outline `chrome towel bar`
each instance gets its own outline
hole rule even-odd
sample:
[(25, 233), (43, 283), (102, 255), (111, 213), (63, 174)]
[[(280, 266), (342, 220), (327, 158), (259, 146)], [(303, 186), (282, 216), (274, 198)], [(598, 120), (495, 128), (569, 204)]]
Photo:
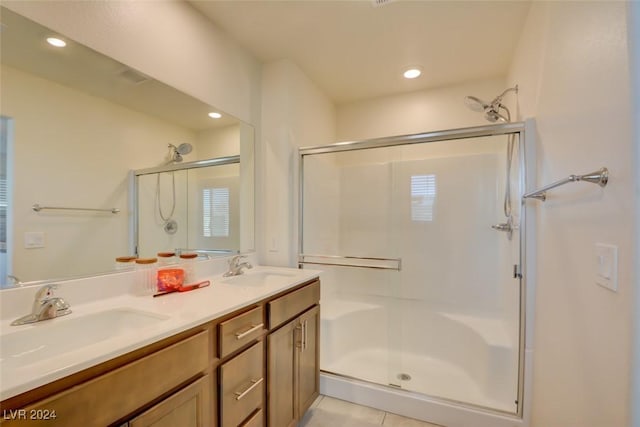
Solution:
[(401, 258), (382, 258), (370, 257), (348, 256), (326, 255), (319, 255), (299, 254), (298, 264), (328, 265), (333, 266), (356, 267), (360, 268), (383, 269), (400, 271), (402, 262)]
[(58, 207), (40, 206), (39, 204), (35, 204), (31, 207), (34, 211), (39, 212), (43, 210), (65, 210), (80, 211), (103, 212), (108, 212), (114, 214), (120, 213), (120, 209), (116, 208), (101, 209), (89, 208), (62, 207)]
[(597, 171), (596, 171), (582, 175), (571, 175), (564, 179), (560, 180), (536, 190), (523, 195), (523, 199), (531, 198), (546, 202), (546, 192), (551, 189), (573, 182), (583, 181), (597, 184), (601, 187), (607, 186), (609, 173), (607, 167), (603, 167)]

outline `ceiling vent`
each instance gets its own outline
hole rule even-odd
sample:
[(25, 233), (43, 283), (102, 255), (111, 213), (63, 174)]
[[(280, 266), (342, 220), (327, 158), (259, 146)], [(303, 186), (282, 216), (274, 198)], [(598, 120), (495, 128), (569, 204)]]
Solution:
[(141, 84), (151, 79), (151, 78), (137, 71), (130, 68), (126, 68), (120, 72), (120, 76), (125, 80), (131, 83), (136, 85)]

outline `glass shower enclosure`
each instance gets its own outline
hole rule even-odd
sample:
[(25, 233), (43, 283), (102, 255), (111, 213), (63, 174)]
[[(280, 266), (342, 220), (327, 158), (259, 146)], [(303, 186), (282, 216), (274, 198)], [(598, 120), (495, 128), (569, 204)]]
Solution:
[(521, 196), (524, 189), (523, 123), (512, 123), (380, 139), (300, 149), (300, 178), (299, 265), (322, 270), (321, 329), (321, 368), (324, 372), (503, 413), (521, 415), (523, 358), (524, 281), (521, 274), (523, 246)]

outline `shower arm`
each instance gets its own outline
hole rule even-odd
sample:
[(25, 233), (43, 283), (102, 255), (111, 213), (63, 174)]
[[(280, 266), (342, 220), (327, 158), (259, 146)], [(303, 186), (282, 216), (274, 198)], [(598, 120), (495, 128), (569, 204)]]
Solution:
[(501, 105), (502, 98), (508, 93), (512, 91), (515, 91), (513, 92), (518, 93), (518, 85), (514, 86), (505, 90), (492, 101), (491, 104), (492, 105), (496, 104)]
[(572, 175), (536, 190), (523, 195), (523, 199), (531, 198), (542, 201), (546, 201), (546, 191), (566, 184), (572, 182), (584, 181), (597, 184), (601, 187), (605, 187), (608, 182), (608, 177), (609, 173), (607, 167), (603, 167), (597, 171), (582, 175)]

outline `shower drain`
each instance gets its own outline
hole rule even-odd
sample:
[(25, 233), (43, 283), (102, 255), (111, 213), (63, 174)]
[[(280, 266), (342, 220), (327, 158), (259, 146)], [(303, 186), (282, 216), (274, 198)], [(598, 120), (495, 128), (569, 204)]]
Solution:
[(411, 380), (411, 376), (409, 374), (405, 373), (399, 373), (398, 375), (397, 373), (397, 378), (402, 381), (407, 381)]

